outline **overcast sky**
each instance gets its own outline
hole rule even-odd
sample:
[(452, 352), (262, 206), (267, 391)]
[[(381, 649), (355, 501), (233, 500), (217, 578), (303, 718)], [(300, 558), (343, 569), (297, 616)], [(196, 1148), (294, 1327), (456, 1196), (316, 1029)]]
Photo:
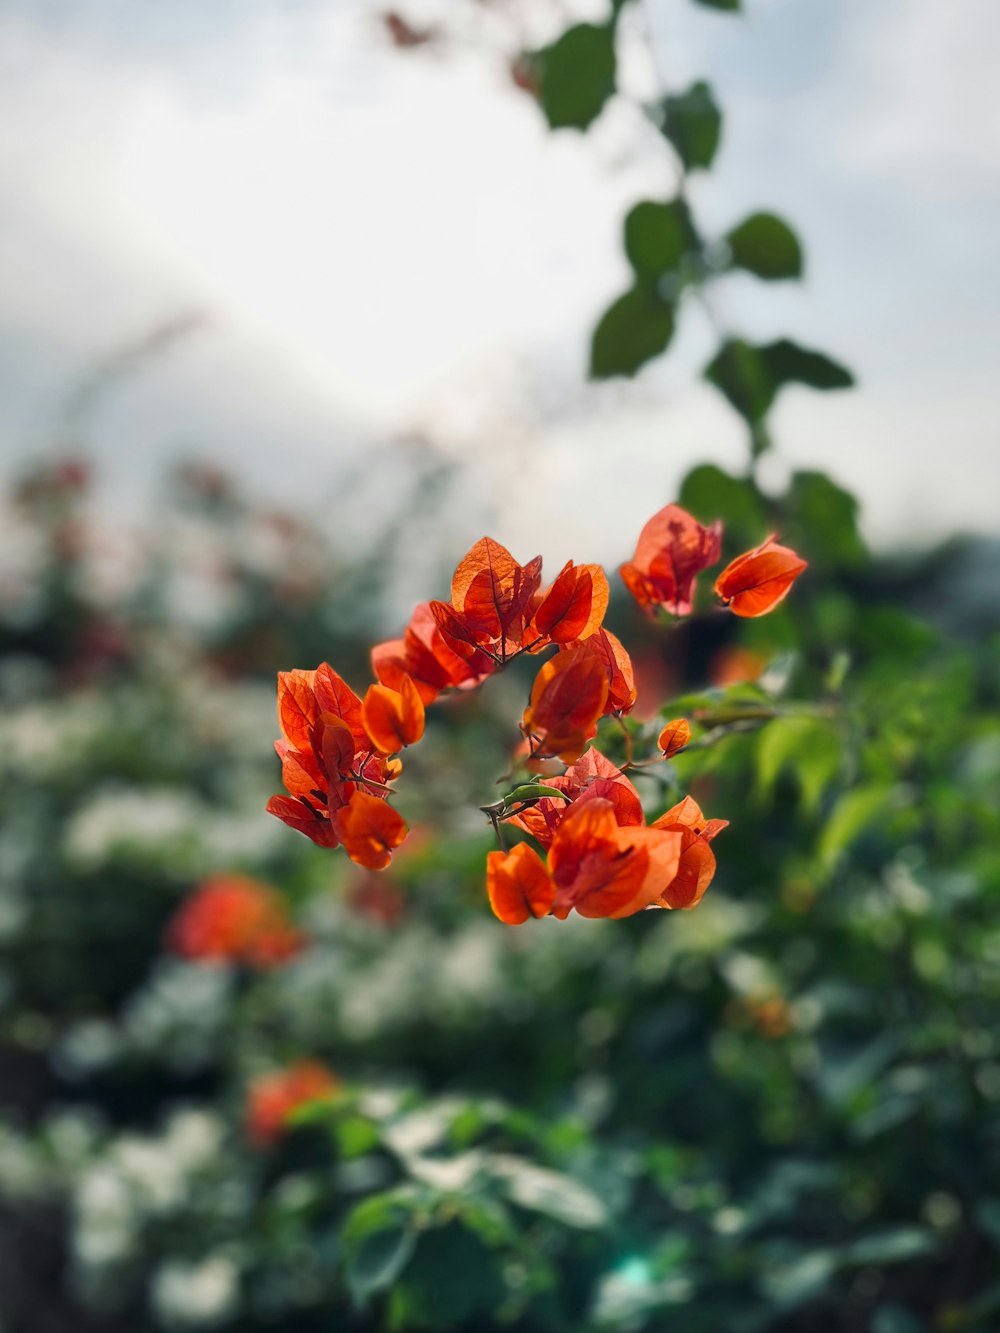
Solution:
[[(388, 46), (368, 0), (9, 0), (0, 10), (0, 460), (7, 467), (50, 442), (62, 409), (97, 364), (162, 322), (196, 311), (205, 323), (86, 406), (85, 434), (120, 503), (145, 494), (174, 453), (198, 451), (239, 470), (254, 489), (288, 497), (330, 495), (344, 462), (398, 434), (420, 430), (450, 456), (468, 459), (470, 489), (490, 498), (492, 531), (520, 553), (619, 561), (648, 511), (671, 499), (680, 476), (696, 460), (739, 466), (744, 445), (738, 422), (696, 375), (713, 350), (710, 329), (690, 311), (670, 356), (627, 385), (584, 383), (588, 329), (628, 280), (619, 240), (622, 214), (635, 199), (669, 193), (669, 164), (626, 105), (611, 105), (590, 135), (547, 132), (535, 105), (508, 82), (502, 54), (471, 21), (461, 50), (401, 53)], [(1000, 13), (993, 0), (747, 0), (744, 19), (718, 14), (683, 0), (650, 0), (660, 77), (672, 88), (708, 76), (727, 114), (722, 152), (694, 195), (699, 218), (710, 233), (765, 205), (794, 221), (806, 245), (807, 275), (802, 285), (727, 279), (715, 296), (721, 319), (751, 336), (791, 335), (852, 365), (862, 386), (851, 394), (787, 393), (774, 423), (786, 466), (823, 466), (863, 496), (867, 529), (876, 541), (919, 540), (961, 527), (1000, 533), (1000, 436), (996, 363), (1000, 318), (1000, 94), (995, 69)], [(480, 535), (483, 515), (460, 505), (448, 517), (455, 544)], [(455, 15), (474, 5), (414, 0), (407, 13)], [(629, 72), (639, 90), (651, 75), (637, 56)]]

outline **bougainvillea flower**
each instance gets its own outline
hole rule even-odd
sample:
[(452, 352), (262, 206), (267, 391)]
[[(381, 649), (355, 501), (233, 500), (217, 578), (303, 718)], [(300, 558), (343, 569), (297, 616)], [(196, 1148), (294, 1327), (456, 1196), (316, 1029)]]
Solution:
[(318, 1061), (302, 1060), (284, 1069), (257, 1077), (250, 1086), (247, 1096), (245, 1118), (247, 1137), (258, 1147), (267, 1147), (276, 1142), (284, 1133), (289, 1115), (299, 1107), (310, 1102), (332, 1097), (341, 1087), (340, 1082), (327, 1067)]
[(567, 763), (578, 758), (588, 740), (594, 736), (599, 718), (603, 715), (608, 696), (608, 683), (604, 664), (584, 644), (560, 653), (542, 666), (536, 677), (522, 724), (523, 733), (535, 739), (534, 754), (557, 755)]
[(737, 616), (756, 617), (769, 612), (784, 599), (796, 578), (807, 568), (807, 563), (790, 548), (778, 544), (773, 533), (761, 545), (737, 557), (725, 568), (716, 581), (715, 591)]
[(283, 738), (274, 744), (282, 763), (282, 778), (288, 794), (271, 797), (267, 810), (321, 846), (335, 847), (342, 841), (334, 816), (354, 798), (361, 786), (366, 794), (383, 801), (388, 794), (384, 784), (399, 773), (398, 763), (376, 752), (365, 728), (361, 700), (327, 663), (314, 670), (278, 673), (278, 712)]
[(574, 804), (559, 824), (548, 854), (548, 869), (556, 889), (552, 912), (563, 920), (573, 908), (582, 916), (623, 918), (655, 903), (677, 874), (681, 853), (682, 835), (678, 830), (641, 826), (619, 826), (612, 803), (600, 797)]
[(419, 741), (424, 732), (425, 718), (424, 704), (412, 679), (406, 675), (401, 677), (399, 691), (377, 683), (369, 687), (362, 704), (362, 721), (366, 732), (376, 750), (388, 756)]
[(380, 797), (363, 790), (356, 790), (347, 803), (334, 813), (333, 822), (337, 836), (352, 860), (370, 870), (381, 870), (389, 864), (392, 851), (404, 841), (407, 831), (405, 822), (395, 809)]
[(680, 860), (675, 874), (657, 898), (656, 905), (665, 908), (691, 908), (697, 905), (714, 876), (717, 863), (709, 844), (719, 832), (728, 826), (729, 820), (706, 820), (694, 799), (688, 796), (652, 823), (652, 828), (678, 833), (681, 838)]
[(689, 614), (692, 606), (694, 583), (698, 574), (716, 562), (720, 557), (722, 526), (719, 521), (706, 528), (679, 506), (671, 504), (659, 511), (643, 527), (632, 560), (622, 565), (619, 571), (621, 578), (640, 606), (649, 613), (662, 607), (676, 616)]
[(610, 591), (606, 575), (600, 565), (576, 565), (569, 561), (551, 586), (540, 594), (526, 637), (534, 652), (553, 643), (563, 645), (587, 638), (600, 628), (608, 606)]
[(577, 645), (579, 649), (593, 656), (601, 662), (608, 687), (604, 713), (626, 715), (630, 713), (635, 704), (637, 695), (632, 664), (628, 653), (616, 636), (603, 627)]
[(668, 759), (686, 747), (691, 740), (691, 728), (686, 719), (672, 719), (660, 732), (657, 743), (658, 747)]
[(477, 651), (486, 654), (499, 666), (524, 647), (524, 634), (540, 584), (541, 556), (522, 567), (504, 547), (490, 538), (484, 537), (473, 546), (457, 567), (453, 577), (451, 603), (431, 602), (429, 606), (446, 643), (459, 658), (471, 661)]
[(166, 940), (168, 948), (185, 958), (206, 961), (234, 961), (259, 969), (281, 964), (300, 950), (304, 938), (292, 925), (284, 899), (271, 887), (240, 874), (221, 874), (206, 879), (180, 907), (167, 927)]
[(507, 924), (521, 924), (529, 919), (549, 915), (555, 899), (555, 887), (544, 863), (536, 851), (527, 844), (521, 842), (508, 853), (493, 850), (487, 857), (487, 888), (491, 906), (496, 916)]
[(379, 682), (398, 691), (404, 674), (412, 679), (425, 705), (431, 702), (445, 689), (468, 687), (477, 684), (496, 669), (491, 657), (482, 652), (460, 655), (451, 648), (442, 633), (429, 603), (421, 603), (415, 609), (402, 639), (390, 641), (374, 646), (371, 656), (373, 671)]
[(645, 820), (639, 795), (631, 781), (600, 751), (591, 747), (560, 776), (548, 778), (545, 784), (565, 794), (567, 800), (545, 796), (531, 806), (510, 818), (509, 822), (529, 833), (542, 847), (548, 848), (561, 821), (573, 803), (589, 799), (601, 798), (611, 802), (617, 823), (622, 826), (643, 824)]

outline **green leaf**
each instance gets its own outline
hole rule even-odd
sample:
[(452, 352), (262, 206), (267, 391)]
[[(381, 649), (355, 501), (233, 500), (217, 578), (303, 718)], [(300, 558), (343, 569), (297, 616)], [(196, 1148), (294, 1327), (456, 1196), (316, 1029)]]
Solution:
[(517, 787), (507, 794), (504, 799), (507, 804), (513, 804), (521, 801), (545, 798), (559, 799), (567, 802), (572, 799), (565, 792), (542, 783), (527, 783)]
[(695, 0), (695, 2), (705, 7), (728, 12), (738, 12), (741, 8), (742, 0)]
[(423, 1232), (413, 1260), (393, 1294), (395, 1304), (393, 1327), (408, 1330), (418, 1328), (439, 1330), (486, 1326), (489, 1321), (472, 1319), (476, 1311), (495, 1311), (503, 1299), (504, 1287), (498, 1264), (480, 1238), (456, 1220), (443, 1227)]
[(828, 390), (851, 387), (855, 381), (848, 370), (823, 354), (802, 347), (786, 339), (762, 346), (756, 346), (738, 338), (725, 342), (703, 373), (705, 378), (719, 389), (735, 409), (752, 425), (760, 423), (769, 410), (779, 389), (790, 383), (799, 383), (821, 390)]
[(357, 1305), (364, 1305), (371, 1295), (390, 1286), (400, 1275), (412, 1256), (416, 1245), (416, 1234), (410, 1226), (398, 1226), (385, 1230), (376, 1232), (363, 1238), (348, 1256), (345, 1268), (345, 1280), (351, 1295)]
[(781, 339), (760, 349), (774, 382), (778, 387), (790, 383), (800, 383), (819, 390), (833, 390), (853, 387), (855, 380), (850, 371), (824, 354), (804, 348), (788, 339)]
[(601, 318), (593, 335), (591, 351), (590, 372), (592, 379), (634, 375), (644, 363), (663, 352), (670, 343), (674, 330), (674, 307), (665, 301), (652, 289), (644, 285), (637, 285), (611, 305)]
[(701, 522), (708, 524), (717, 518), (723, 521), (727, 535), (742, 549), (758, 543), (766, 529), (767, 518), (757, 488), (747, 479), (733, 476), (713, 464), (705, 464), (696, 467), (689, 472), (682, 483), (678, 503)]
[(760, 349), (742, 340), (734, 339), (725, 342), (703, 373), (705, 378), (721, 392), (741, 416), (751, 423), (760, 422), (767, 413), (774, 399), (776, 389)]
[(661, 126), (664, 134), (673, 146), (686, 170), (707, 169), (711, 166), (720, 143), (722, 124), (722, 114), (707, 83), (698, 81), (680, 95), (666, 97), (661, 106)]
[(532, 65), (538, 76), (540, 103), (551, 128), (574, 128), (585, 130), (597, 117), (616, 88), (616, 62), (613, 25), (579, 24), (568, 29), (553, 44), (534, 53)]
[(800, 244), (794, 232), (783, 220), (771, 213), (759, 212), (748, 217), (725, 236), (731, 253), (731, 264), (767, 280), (780, 280), (800, 277), (803, 269), (803, 258)]
[(795, 541), (808, 542), (810, 562), (818, 568), (835, 568), (854, 569), (865, 563), (868, 554), (858, 528), (858, 502), (850, 493), (838, 486), (822, 472), (801, 471), (793, 475), (787, 497), (789, 516), (795, 530)]
[(676, 199), (668, 202), (643, 201), (635, 205), (626, 216), (624, 227), (624, 244), (626, 254), (637, 276), (655, 279), (678, 268), (686, 254), (697, 248), (697, 237), (692, 224), (689, 211), (683, 200)]
[(760, 733), (757, 745), (757, 774), (760, 787), (764, 794), (771, 794), (782, 769), (793, 767), (806, 809), (816, 810), (828, 785), (836, 778), (841, 766), (841, 747), (837, 733), (821, 719), (807, 716), (793, 716), (773, 720)]
[(832, 869), (843, 852), (872, 824), (885, 812), (891, 795), (891, 789), (880, 784), (871, 784), (850, 791), (841, 796), (833, 808), (819, 842), (819, 856), (822, 863), (827, 869)]

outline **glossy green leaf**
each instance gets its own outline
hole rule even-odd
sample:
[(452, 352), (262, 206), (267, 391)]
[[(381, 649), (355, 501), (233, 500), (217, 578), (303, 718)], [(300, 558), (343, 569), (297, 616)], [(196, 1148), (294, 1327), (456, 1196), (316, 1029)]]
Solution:
[(661, 107), (661, 125), (663, 132), (673, 146), (686, 170), (707, 169), (711, 166), (720, 143), (722, 126), (722, 114), (707, 83), (699, 80), (681, 94), (665, 98)]
[(376, 1232), (364, 1237), (352, 1250), (345, 1265), (345, 1279), (352, 1297), (359, 1306), (365, 1304), (371, 1295), (388, 1287), (399, 1277), (413, 1254), (416, 1243), (415, 1231), (409, 1226), (403, 1225)]
[(683, 200), (677, 199), (666, 202), (642, 201), (634, 206), (627, 215), (624, 224), (624, 243), (626, 256), (639, 277), (656, 278), (678, 268), (685, 256), (697, 247), (697, 240), (688, 209)]
[(645, 285), (637, 285), (611, 305), (602, 317), (593, 335), (591, 350), (590, 371), (592, 379), (634, 375), (646, 362), (663, 352), (670, 343), (674, 330), (674, 307), (659, 296), (655, 290)]
[(732, 266), (743, 269), (763, 279), (776, 280), (801, 277), (803, 267), (803, 258), (800, 244), (794, 232), (782, 219), (771, 213), (759, 212), (748, 217), (724, 236), (730, 251)]
[(736, 12), (740, 10), (742, 6), (742, 0), (695, 0), (696, 3), (705, 7), (728, 12)]
[(614, 29), (611, 25), (578, 24), (568, 29), (551, 45), (534, 53), (532, 64), (538, 80), (541, 105), (551, 128), (574, 128), (585, 130), (597, 118), (616, 87), (616, 63)]

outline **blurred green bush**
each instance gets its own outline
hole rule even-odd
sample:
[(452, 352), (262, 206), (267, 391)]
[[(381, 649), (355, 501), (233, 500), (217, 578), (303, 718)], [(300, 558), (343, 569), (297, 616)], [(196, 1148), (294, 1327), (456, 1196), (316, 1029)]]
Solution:
[[(0, 940), (0, 1326), (9, 1333), (66, 1330), (286, 1329), (763, 1330), (988, 1331), (1000, 1321), (1000, 735), (998, 622), (972, 603), (964, 546), (895, 562), (871, 559), (857, 530), (855, 503), (823, 475), (798, 473), (778, 499), (709, 467), (690, 473), (679, 499), (702, 519), (724, 517), (735, 550), (774, 526), (812, 562), (794, 597), (766, 620), (706, 616), (658, 630), (614, 606), (622, 630), (662, 716), (689, 715), (712, 743), (678, 756), (664, 780), (643, 779), (648, 808), (668, 805), (677, 780), (731, 826), (716, 844), (720, 873), (697, 911), (505, 928), (490, 916), (482, 881), (488, 838), (477, 811), (514, 742), (521, 687), (508, 681), (433, 710), (428, 740), (408, 757), (411, 845), (384, 876), (372, 877), (290, 832), (262, 811), (279, 778), (272, 753), (274, 670), (330, 659), (358, 686), (393, 568), (348, 558), (303, 521), (254, 510), (218, 475), (191, 469), (175, 478), (174, 501), (137, 547), (92, 514), (83, 470), (63, 463), (39, 469), (7, 498), (0, 606)], [(201, 881), (221, 873), (247, 874), (279, 889), (304, 945), (271, 967), (185, 960), (164, 942), (170, 919)], [(269, 1138), (253, 1134), (252, 1089), (303, 1059), (322, 1062), (337, 1082)]]

